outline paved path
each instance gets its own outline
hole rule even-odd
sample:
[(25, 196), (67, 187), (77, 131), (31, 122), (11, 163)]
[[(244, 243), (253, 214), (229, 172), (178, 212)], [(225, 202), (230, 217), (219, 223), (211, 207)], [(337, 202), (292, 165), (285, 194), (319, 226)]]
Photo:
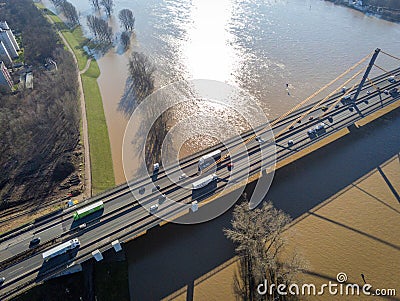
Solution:
[(91, 61), (92, 61), (92, 58), (89, 58), (87, 61), (86, 65), (83, 70), (82, 70), (78, 73), (83, 74), (89, 69)]

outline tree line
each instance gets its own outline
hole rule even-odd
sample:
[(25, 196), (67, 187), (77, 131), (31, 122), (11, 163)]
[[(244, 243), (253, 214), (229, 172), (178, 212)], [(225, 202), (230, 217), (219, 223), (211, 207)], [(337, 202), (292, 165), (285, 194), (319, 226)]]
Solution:
[(71, 25), (76, 26), (74, 25), (79, 25), (79, 16), (77, 11), (75, 7), (71, 3), (66, 0), (51, 0), (51, 1), (55, 7), (59, 9), (64, 15)]
[[(86, 19), (87, 24), (89, 29), (93, 36), (93, 41), (99, 44), (107, 45), (111, 44), (113, 40), (113, 36), (112, 29), (109, 25), (108, 22), (101, 18), (101, 16), (95, 14), (93, 15), (88, 15)], [(122, 9), (118, 15), (121, 25), (124, 30), (121, 35), (120, 40), (124, 50), (128, 49), (130, 44), (130, 40), (131, 34), (134, 29), (135, 23), (135, 18), (132, 11), (128, 9)], [(113, 0), (89, 0), (91, 5), (97, 13), (103, 8), (108, 18), (110, 18), (114, 10), (114, 4)]]
[[(58, 188), (61, 181), (75, 169), (73, 153), (79, 141), (79, 118), (77, 71), (72, 56), (63, 48), (51, 26), (30, 0), (12, 0), (0, 6), (0, 15), (9, 22), (10, 26), (17, 31), (21, 32), (26, 61), (34, 65), (33, 70), (35, 86), (33, 90), (25, 90), (13, 95), (2, 95), (0, 105), (0, 135), (2, 139), (0, 146), (0, 164), (2, 171), (0, 175), (0, 208), (6, 208), (30, 201), (33, 207), (40, 204)], [(51, 72), (45, 71), (38, 66), (43, 64), (48, 56), (56, 61), (58, 69)]]

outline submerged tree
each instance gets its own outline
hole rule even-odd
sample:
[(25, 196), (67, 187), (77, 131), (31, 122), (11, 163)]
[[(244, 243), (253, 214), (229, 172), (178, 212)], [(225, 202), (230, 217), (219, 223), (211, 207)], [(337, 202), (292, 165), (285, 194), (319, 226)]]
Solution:
[(110, 17), (113, 11), (114, 4), (113, 0), (101, 0), (100, 3), (103, 7), (105, 10), (108, 17)]
[(53, 4), (54, 6), (58, 7), (64, 2), (66, 1), (64, 0), (50, 0)]
[[(271, 202), (264, 203), (262, 207), (250, 210), (247, 201), (241, 204), (236, 206), (234, 210), (232, 224), (232, 229), (224, 229), (225, 235), (235, 243), (240, 265), (239, 272), (235, 275), (234, 284), (235, 293), (242, 300), (296, 300), (295, 296), (281, 296), (276, 293), (276, 289), (279, 284), (289, 285), (300, 269), (300, 260), (296, 254), (291, 257), (290, 262), (283, 262), (282, 251), (285, 245), (285, 241), (283, 238), (283, 231), (291, 220), (288, 215), (274, 207)], [(258, 294), (257, 289), (258, 285), (264, 282), (265, 279), (269, 286), (275, 284), (275, 290), (270, 294), (262, 295)]]
[(90, 4), (92, 5), (95, 10), (100, 10), (100, 5), (99, 0), (89, 0)]
[(92, 15), (88, 15), (90, 16), (87, 16), (87, 24), (90, 30), (94, 36), (96, 40), (100, 41), (99, 42), (108, 44), (112, 42), (112, 29), (105, 20), (102, 19)]
[(127, 9), (123, 9), (119, 12), (119, 16), (118, 14), (121, 23), (125, 30), (126, 31), (131, 31), (134, 29), (135, 19), (131, 10)]
[(124, 31), (121, 35), (120, 39), (121, 41), (122, 46), (123, 46), (125, 52), (129, 47), (130, 43), (130, 33), (126, 31)]
[(62, 12), (63, 12), (65, 16), (71, 24), (75, 25), (79, 25), (79, 17), (76, 9), (74, 5), (67, 1), (64, 1), (61, 5)]

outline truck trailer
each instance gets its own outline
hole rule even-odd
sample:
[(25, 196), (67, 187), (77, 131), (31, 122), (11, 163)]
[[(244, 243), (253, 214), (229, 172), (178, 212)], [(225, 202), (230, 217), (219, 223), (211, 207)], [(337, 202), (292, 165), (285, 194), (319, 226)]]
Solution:
[(59, 245), (43, 253), (42, 252), (42, 256), (45, 261), (47, 261), (52, 258), (65, 253), (68, 251), (80, 246), (80, 243), (78, 239), (76, 238), (71, 240), (70, 240)]
[(213, 181), (215, 181), (217, 179), (217, 175), (216, 174), (212, 174), (210, 175), (209, 175), (192, 183), (192, 189), (198, 189), (204, 187)]
[(221, 158), (221, 152), (220, 150), (216, 150), (201, 157), (198, 164), (198, 170), (201, 171), (215, 162)]

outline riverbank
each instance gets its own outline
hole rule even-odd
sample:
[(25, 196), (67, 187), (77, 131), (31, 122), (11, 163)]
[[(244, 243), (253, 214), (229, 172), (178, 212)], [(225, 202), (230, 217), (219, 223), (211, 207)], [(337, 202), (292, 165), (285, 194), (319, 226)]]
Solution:
[(377, 17), (388, 21), (395, 22), (400, 22), (400, 6), (396, 7), (388, 1), (382, 1), (382, 6), (378, 6), (374, 1), (364, 1), (364, 5), (361, 6), (356, 4), (349, 4), (349, 0), (325, 0), (333, 3), (351, 8), (357, 10), (366, 14), (373, 15)]
[[(37, 4), (38, 8), (42, 9), (45, 14), (53, 21), (57, 29), (61, 34), (73, 52), (76, 58), (79, 70), (81, 71), (80, 77), (84, 99), (84, 105), (82, 109), (86, 110), (86, 114), (82, 119), (87, 119), (87, 124), (88, 146), (84, 148), (89, 149), (90, 161), (89, 159), (91, 186), (89, 195), (99, 193), (115, 186), (113, 167), (111, 153), (110, 138), (109, 140), (107, 125), (104, 112), (102, 99), (97, 81), (100, 75), (100, 70), (95, 60), (89, 60), (82, 48), (87, 40), (83, 34), (81, 26), (78, 26), (70, 30), (60, 18), (49, 10), (42, 4)], [(85, 135), (85, 129), (83, 129), (83, 135)]]

